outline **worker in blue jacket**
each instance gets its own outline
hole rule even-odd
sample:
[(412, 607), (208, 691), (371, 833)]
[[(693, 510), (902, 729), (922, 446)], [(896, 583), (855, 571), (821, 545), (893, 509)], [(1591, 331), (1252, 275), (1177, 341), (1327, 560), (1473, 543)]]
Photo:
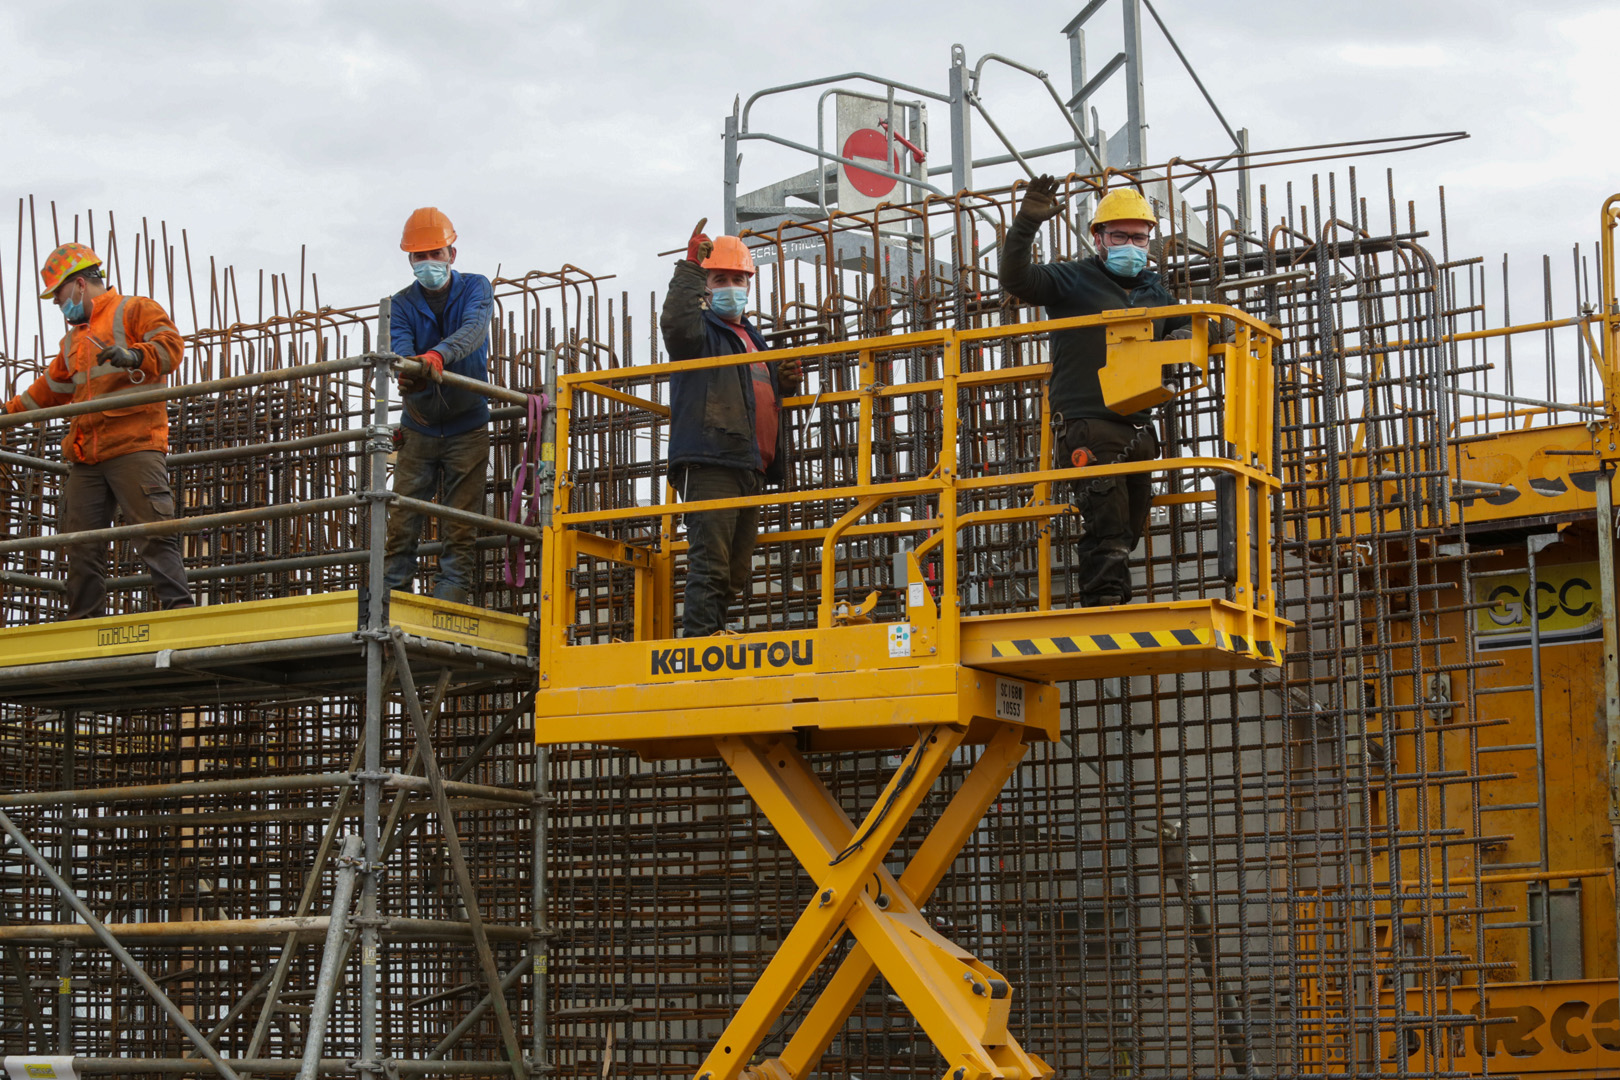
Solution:
[[(493, 307), (493, 287), (485, 276), (454, 271), (456, 234), (448, 217), (436, 208), (416, 209), (406, 223), (400, 247), (407, 253), (416, 282), (392, 297), (390, 337), (393, 352), (422, 362), (424, 374), (401, 380), (403, 414), (395, 448), (394, 493), (483, 514), (489, 460), (488, 399), (473, 391), (442, 384), (443, 371), (487, 382), (488, 339)], [(471, 604), (479, 577), (473, 526), (441, 518), (441, 533), (445, 546), (431, 595), (439, 599)], [(424, 515), (395, 508), (390, 512), (385, 552), (385, 589), (409, 591), (415, 572)]]

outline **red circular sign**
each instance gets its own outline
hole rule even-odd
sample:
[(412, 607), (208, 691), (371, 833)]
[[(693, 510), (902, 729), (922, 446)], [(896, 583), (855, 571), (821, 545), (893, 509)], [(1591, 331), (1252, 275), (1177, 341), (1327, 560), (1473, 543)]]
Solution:
[[(883, 132), (869, 128), (854, 131), (843, 145), (841, 157), (853, 159), (868, 159), (881, 168), (888, 146), (888, 140)], [(875, 199), (889, 194), (897, 186), (898, 180), (845, 164), (844, 171), (851, 185), (862, 194)], [(896, 145), (892, 172), (900, 172), (900, 153)]]

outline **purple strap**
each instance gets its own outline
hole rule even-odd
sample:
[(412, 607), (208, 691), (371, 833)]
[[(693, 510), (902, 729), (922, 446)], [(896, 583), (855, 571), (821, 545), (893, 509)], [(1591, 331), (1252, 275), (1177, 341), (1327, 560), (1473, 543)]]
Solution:
[[(526, 432), (522, 445), (519, 461), (513, 473), (511, 495), (507, 511), (507, 521), (536, 527), (540, 519), (542, 445), (544, 421), (549, 402), (546, 394), (530, 394), (527, 401)], [(512, 588), (523, 588), (528, 582), (526, 543), (514, 536), (507, 541), (503, 571), (504, 582)]]

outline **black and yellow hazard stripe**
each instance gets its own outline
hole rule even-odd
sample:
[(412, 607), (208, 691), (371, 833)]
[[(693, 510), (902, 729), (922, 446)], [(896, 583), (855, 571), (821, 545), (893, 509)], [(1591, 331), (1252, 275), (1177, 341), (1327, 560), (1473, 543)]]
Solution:
[(992, 658), (1056, 656), (1079, 653), (1092, 653), (1210, 645), (1212, 638), (1218, 649), (1242, 653), (1255, 652), (1268, 659), (1276, 657), (1271, 641), (1259, 640), (1251, 647), (1245, 637), (1207, 630), (1177, 629), (992, 641)]

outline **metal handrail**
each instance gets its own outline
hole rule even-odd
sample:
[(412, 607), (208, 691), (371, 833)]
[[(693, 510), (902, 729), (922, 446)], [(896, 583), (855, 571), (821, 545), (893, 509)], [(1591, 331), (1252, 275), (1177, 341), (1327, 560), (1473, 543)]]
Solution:
[[(1282, 481), (1269, 472), (1273, 450), (1270, 440), (1253, 436), (1254, 410), (1228, 413), (1239, 428), (1224, 435), (1234, 448), (1233, 457), (1189, 457), (967, 477), (956, 475), (957, 418), (955, 408), (945, 408), (936, 466), (928, 476), (873, 481), (867, 471), (867, 432), (874, 421), (874, 402), (885, 397), (939, 392), (949, 404), (960, 387), (1043, 380), (1051, 369), (1047, 363), (962, 371), (961, 348), (1040, 336), (1056, 331), (1183, 315), (1212, 320), (1224, 318), (1239, 324), (1241, 334), (1276, 342), (1276, 331), (1249, 315), (1223, 305), (1201, 304), (1108, 312), (1097, 315), (967, 330), (938, 329), (884, 337), (679, 361), (648, 367), (573, 373), (559, 376), (556, 407), (559, 474), (545, 556), (553, 567), (569, 565), (585, 549), (578, 538), (593, 526), (659, 518), (671, 529), (673, 513), (831, 502), (852, 503), (832, 524), (792, 530), (790, 540), (820, 543), (822, 569), (817, 624), (832, 625), (836, 543), (845, 533), (865, 535), (858, 522), (875, 507), (899, 497), (936, 496), (941, 507), (937, 517), (903, 523), (898, 531), (935, 532), (920, 551), (943, 545), (940, 622), (954, 626), (959, 620), (955, 597), (958, 531), (1001, 514), (1024, 520), (1058, 517), (1069, 509), (1050, 500), (1050, 485), (1085, 475), (1097, 478), (1159, 472), (1223, 474), (1237, 479), (1237, 520), (1245, 521), (1256, 502), (1263, 519), (1270, 518), (1265, 499), (1250, 491), (1279, 492)], [(594, 395), (617, 405), (650, 409), (655, 403), (618, 389), (617, 385), (662, 380), (677, 374), (764, 362), (862, 354), (864, 370), (871, 356), (913, 349), (939, 350), (942, 364), (938, 377), (887, 386), (869, 382), (857, 389), (784, 398), (786, 410), (834, 401), (859, 403), (861, 440), (855, 483), (681, 504), (678, 512), (670, 495), (653, 504), (573, 511), (568, 508), (574, 479), (568, 448), (577, 395)], [(954, 492), (1034, 487), (1033, 505), (959, 516)], [(1245, 558), (1238, 564), (1238, 594), (1246, 604), (1274, 604), (1267, 566), (1253, 574)], [(650, 572), (644, 561), (591, 549), (588, 553)], [(569, 604), (552, 607), (555, 620), (571, 620)], [(1042, 609), (1050, 607), (1050, 581), (1042, 580)], [(768, 531), (757, 538), (762, 545), (779, 541)], [(1242, 386), (1242, 374), (1228, 373)]]

